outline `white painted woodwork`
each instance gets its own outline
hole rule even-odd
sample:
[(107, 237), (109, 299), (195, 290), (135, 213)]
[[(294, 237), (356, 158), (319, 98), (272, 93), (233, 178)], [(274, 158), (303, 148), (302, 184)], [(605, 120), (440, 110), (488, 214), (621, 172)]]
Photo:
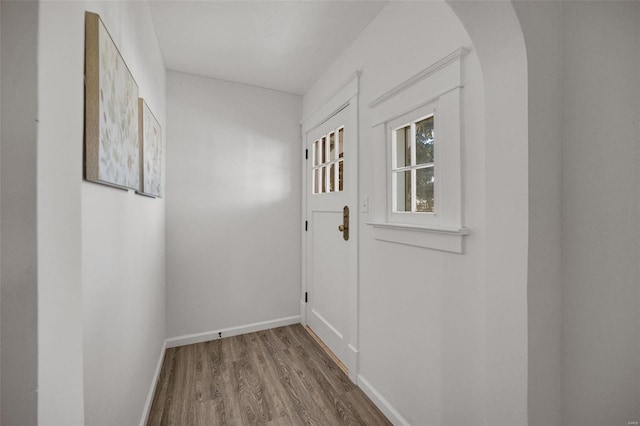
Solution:
[[(344, 176), (345, 190), (338, 192), (312, 194), (312, 185), (308, 184), (304, 190), (307, 194), (306, 215), (309, 221), (309, 230), (307, 234), (307, 291), (310, 298), (306, 312), (306, 323), (327, 346), (345, 365), (349, 365), (348, 358), (349, 331), (348, 326), (349, 310), (348, 297), (350, 270), (357, 266), (350, 261), (349, 247), (357, 243), (351, 237), (347, 242), (343, 238), (343, 233), (337, 229), (343, 222), (343, 209), (345, 205), (354, 210), (356, 205), (351, 204), (351, 195), (348, 189), (350, 180), (355, 178), (352, 167), (356, 144), (353, 140), (353, 132), (347, 123), (350, 105), (317, 127), (306, 134), (306, 146), (311, 147), (313, 142), (343, 126), (345, 147), (344, 164)], [(307, 182), (311, 183), (312, 164), (307, 167)]]
[(187, 334), (166, 339), (166, 347), (170, 348), (199, 343), (206, 342), (212, 340), (260, 331), (300, 323), (300, 315), (295, 315), (289, 317), (273, 319), (249, 324), (245, 324), (198, 333)]
[(150, 384), (148, 393), (144, 405), (141, 417), (140, 416), (139, 426), (145, 426), (147, 423), (154, 397), (162, 368), (167, 347), (167, 341), (165, 340), (162, 345), (160, 349), (155, 371)]
[[(469, 52), (469, 48), (459, 47), (377, 98), (369, 104), (373, 118), (373, 127), (385, 125), (385, 139), (376, 141), (376, 145), (384, 144), (386, 148), (386, 178), (385, 187), (375, 188), (375, 192), (386, 194), (386, 222), (398, 224), (426, 226), (434, 229), (443, 228), (463, 229), (462, 192), (462, 155), (461, 151), (462, 139), (462, 113), (461, 100), (463, 95), (462, 60)], [(400, 127), (430, 115), (434, 115), (435, 129), (434, 157), (435, 161), (435, 177), (434, 194), (435, 208), (433, 213), (398, 212), (395, 208), (395, 176), (391, 171), (395, 166), (395, 155), (392, 142), (395, 130)], [(401, 243), (405, 240), (410, 245), (460, 253), (463, 251), (462, 237), (469, 232), (441, 233), (436, 236), (424, 233), (419, 236), (411, 235), (410, 227), (403, 228), (404, 232), (390, 232), (388, 228), (377, 226), (374, 230), (377, 240)], [(383, 132), (373, 133), (381, 138)], [(415, 149), (412, 149), (412, 157), (415, 158)]]
[[(302, 193), (303, 221), (312, 221), (309, 225), (310, 232), (304, 232), (302, 236), (303, 257), (302, 268), (302, 295), (300, 307), (302, 321), (307, 326), (311, 315), (316, 328), (311, 327), (316, 333), (339, 358), (346, 365), (351, 380), (356, 382), (359, 362), (358, 305), (358, 199), (358, 131), (357, 120), (358, 112), (359, 72), (352, 72), (346, 80), (336, 86), (317, 108), (302, 120), (302, 141), (306, 149), (311, 149), (315, 140), (332, 131), (344, 126), (344, 184), (343, 191), (329, 194), (312, 194), (312, 173), (313, 163), (311, 159), (303, 161), (302, 170), (305, 181)], [(316, 261), (320, 264), (346, 262), (337, 268), (337, 273), (325, 280), (340, 280), (345, 284), (332, 290), (340, 292), (340, 297), (344, 297), (344, 311), (339, 314), (343, 318), (338, 318), (336, 313), (328, 315), (323, 314), (324, 309), (332, 309), (321, 294), (321, 302), (314, 313), (304, 301), (304, 295), (317, 284), (313, 265)], [(341, 224), (344, 205), (350, 208), (350, 236), (349, 241), (342, 240), (342, 235), (337, 228)], [(331, 231), (329, 222), (324, 213), (332, 213), (331, 225), (342, 244), (336, 244), (335, 237), (326, 237), (318, 234)], [(313, 232), (314, 215), (318, 219), (317, 232)], [(328, 240), (321, 241), (314, 242), (315, 235)], [(317, 288), (309, 293), (312, 301)], [(325, 250), (335, 250), (338, 254), (326, 253)], [(314, 250), (320, 255), (314, 260)], [(331, 295), (334, 299), (339, 295)], [(329, 288), (326, 294), (331, 294)]]
[(358, 376), (358, 385), (371, 400), (385, 415), (394, 425), (410, 426), (410, 424), (389, 402), (387, 399), (362, 376)]
[(426, 248), (461, 254), (464, 248), (463, 243), (463, 238), (471, 232), (466, 228), (443, 227), (435, 225), (428, 225), (424, 226), (418, 225), (384, 222), (366, 222), (367, 225), (371, 225), (374, 229), (376, 240), (408, 245), (410, 246)]

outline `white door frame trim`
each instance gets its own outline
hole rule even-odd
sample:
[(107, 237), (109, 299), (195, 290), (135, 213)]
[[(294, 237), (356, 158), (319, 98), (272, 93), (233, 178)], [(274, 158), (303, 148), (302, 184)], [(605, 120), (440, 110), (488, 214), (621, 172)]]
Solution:
[(307, 134), (348, 106), (348, 115), (345, 124), (350, 130), (351, 137), (355, 138), (356, 153), (351, 158), (352, 176), (356, 178), (346, 182), (349, 191), (350, 203), (350, 237), (353, 241), (349, 249), (348, 305), (348, 359), (344, 360), (349, 372), (349, 378), (356, 384), (359, 371), (359, 326), (358, 322), (359, 270), (358, 258), (359, 242), (359, 196), (358, 173), (359, 151), (358, 117), (359, 71), (354, 73), (341, 85), (334, 92), (318, 109), (301, 120), (301, 140), (303, 145), (302, 170), (303, 181), (302, 190), (302, 222), (303, 226), (302, 239), (301, 291), (300, 314), (302, 325), (307, 325), (305, 294), (307, 290), (307, 234), (304, 230), (304, 224), (307, 219), (307, 192), (308, 188), (307, 175), (308, 160), (304, 157), (307, 144)]

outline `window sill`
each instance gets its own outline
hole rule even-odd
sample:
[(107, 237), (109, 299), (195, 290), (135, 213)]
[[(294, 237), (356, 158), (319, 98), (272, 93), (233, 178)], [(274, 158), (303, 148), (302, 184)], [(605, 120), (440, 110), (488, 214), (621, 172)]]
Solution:
[(367, 222), (367, 224), (373, 227), (376, 240), (407, 245), (411, 246), (431, 249), (454, 253), (463, 254), (463, 237), (469, 234), (468, 228), (445, 227), (432, 225), (428, 226), (385, 222)]

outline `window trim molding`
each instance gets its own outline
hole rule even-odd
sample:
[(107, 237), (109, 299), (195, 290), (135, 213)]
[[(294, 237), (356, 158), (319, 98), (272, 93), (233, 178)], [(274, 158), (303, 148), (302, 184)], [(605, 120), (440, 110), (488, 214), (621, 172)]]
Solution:
[(408, 79), (371, 101), (368, 105), (369, 108), (373, 108), (393, 97), (401, 93), (419, 82), (432, 75), (454, 62), (458, 61), (469, 53), (471, 51), (465, 47), (460, 47)]
[[(433, 212), (408, 212), (394, 211), (394, 195), (396, 190), (393, 179), (394, 169), (394, 143), (393, 141), (395, 128), (402, 123), (407, 122), (411, 123), (416, 121), (418, 117), (429, 115), (435, 117), (437, 108), (437, 100), (408, 113), (390, 120), (385, 123), (386, 141), (386, 161), (389, 173), (386, 177), (387, 179), (387, 221), (391, 223), (412, 224), (419, 226), (437, 225), (440, 220), (440, 208), (442, 185), (438, 176), (434, 188), (434, 194), (435, 208)], [(440, 155), (440, 147), (436, 140), (434, 148), (435, 160), (434, 165), (437, 169), (438, 159)], [(413, 164), (409, 169), (414, 169), (417, 167)]]
[(380, 222), (371, 221), (365, 223), (374, 228), (375, 236), (376, 240), (444, 251), (448, 252), (461, 254), (464, 252), (463, 237), (469, 235), (470, 229), (463, 227), (458, 228), (433, 225), (426, 226), (400, 223)]
[[(461, 154), (462, 136), (462, 91), (463, 87), (462, 60), (470, 51), (467, 47), (460, 47), (369, 102), (372, 119), (372, 127), (379, 129), (373, 132), (380, 138), (384, 135), (384, 157), (385, 187), (375, 189), (385, 201), (385, 211), (374, 212), (380, 220), (365, 222), (373, 228), (375, 240), (383, 241), (456, 253), (464, 253), (464, 237), (471, 232), (462, 225), (463, 212), (462, 193), (462, 158)], [(441, 113), (436, 115), (437, 124), (441, 120), (449, 120), (448, 133), (444, 140), (454, 142), (447, 145), (446, 154), (436, 156), (436, 167), (440, 170), (447, 170), (437, 178), (447, 182), (440, 187), (440, 194), (436, 193), (436, 212), (425, 221), (412, 212), (405, 220), (393, 214), (390, 204), (392, 200), (390, 151), (392, 143), (390, 139), (390, 124), (399, 119), (432, 105)], [(436, 150), (439, 146), (442, 135), (439, 130), (436, 134)]]
[(301, 133), (304, 135), (309, 131), (319, 126), (348, 106), (349, 106), (355, 96), (359, 95), (359, 79), (362, 71), (355, 71), (340, 85), (335, 89), (333, 93), (321, 102), (319, 107), (311, 113), (302, 118), (299, 123), (301, 126)]

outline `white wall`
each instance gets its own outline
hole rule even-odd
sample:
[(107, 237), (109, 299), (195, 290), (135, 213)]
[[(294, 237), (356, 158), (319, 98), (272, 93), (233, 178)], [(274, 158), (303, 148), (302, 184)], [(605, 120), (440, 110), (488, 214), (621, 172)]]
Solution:
[(485, 181), (485, 230), (486, 240), (483, 252), (485, 256), (485, 313), (485, 410), (484, 423), (490, 425), (519, 425), (527, 423), (528, 341), (527, 295), (528, 229), (528, 77), (526, 51), (521, 27), (511, 2), (463, 2), (452, 0), (446, 2), (461, 20), (472, 39), (482, 67), (484, 89)]
[(301, 98), (290, 94), (169, 71), (168, 75), (167, 176), (167, 333), (169, 337), (205, 332), (298, 315), (300, 288), (300, 235), (301, 231), (300, 172), (301, 151), (299, 122), (301, 111)]
[(525, 35), (529, 62), (530, 112), (530, 237), (528, 300), (529, 311), (529, 419), (532, 425), (578, 425), (625, 424), (640, 417), (640, 349), (638, 292), (640, 288), (638, 202), (638, 120), (640, 97), (638, 86), (640, 6), (631, 2), (576, 2), (554, 3), (517, 2), (515, 6)]
[(640, 27), (640, 2), (564, 2), (564, 51), (562, 120), (564, 136), (562, 150), (562, 231), (563, 286), (562, 293), (563, 325), (563, 425), (625, 424), (640, 420), (640, 349), (638, 296), (640, 288), (640, 219), (638, 182), (640, 94), (638, 80), (640, 73), (640, 53), (638, 46)]
[(562, 273), (561, 244), (562, 240), (561, 185), (562, 155), (562, 6), (561, 2), (515, 2), (514, 6), (521, 24), (526, 43), (529, 81), (529, 241), (528, 268), (528, 329), (529, 333), (528, 352), (528, 412), (530, 425), (548, 426), (561, 425), (562, 382), (561, 321)]
[(41, 6), (39, 62), (39, 143), (38, 152), (39, 188), (38, 197), (39, 219), (39, 351), (39, 411), (43, 424), (138, 424), (165, 337), (164, 200), (146, 198), (133, 193), (82, 181), (84, 20), (85, 9), (99, 13), (138, 84), (140, 97), (144, 97), (161, 124), (165, 128), (165, 71), (147, 4), (142, 2), (43, 2)]
[(370, 213), (360, 215), (360, 373), (410, 424), (480, 424), (484, 419), (485, 332), (484, 328), (485, 290), (484, 280), (485, 242), (484, 104), (482, 74), (475, 50), (464, 61), (463, 119), (464, 123), (463, 171), (464, 224), (472, 230), (466, 238), (465, 254), (460, 255), (375, 241), (372, 230), (365, 221), (384, 219), (384, 193), (375, 191), (375, 182), (385, 178), (376, 175), (373, 170), (384, 170), (386, 165), (374, 162), (384, 158), (384, 146), (372, 146), (372, 119), (367, 103), (462, 45), (474, 49), (461, 23), (444, 2), (391, 2), (372, 22), (304, 97), (304, 115), (313, 112), (332, 91), (355, 70), (362, 70), (360, 89), (360, 195), (370, 197)]
[[(1, 251), (2, 244), (1, 233), (0, 236), (0, 383), (2, 376), (2, 345), (1, 330), (2, 332), (1, 321), (2, 316), (1, 313), (1, 308), (2, 284), (1, 286), (2, 278), (1, 280), (2, 274), (1, 270), (2, 258), (2, 249)], [(1, 136), (1, 129), (0, 131), (0, 232), (1, 230), (1, 220), (2, 214), (1, 215), (2, 207), (1, 209), (2, 202), (1, 168), (2, 163), (1, 158), (2, 147)], [(2, 119), (1, 94), (2, 78), (1, 53), (0, 54), (0, 129), (1, 127)], [(2, 32), (1, 27), (2, 8), (0, 4), (0, 52), (1, 52), (2, 40), (1, 34)], [(0, 385), (0, 414), (2, 411), (1, 383)]]
[(37, 217), (36, 213), (37, 179), (36, 149), (37, 145), (37, 52), (38, 2), (5, 2), (0, 4), (1, 14), (1, 50), (2, 72), (0, 86), (2, 92), (1, 107), (1, 194), (1, 291), (1, 355), (0, 400), (2, 405), (0, 423), (8, 425), (15, 424), (37, 424), (37, 357), (38, 353), (37, 306)]

